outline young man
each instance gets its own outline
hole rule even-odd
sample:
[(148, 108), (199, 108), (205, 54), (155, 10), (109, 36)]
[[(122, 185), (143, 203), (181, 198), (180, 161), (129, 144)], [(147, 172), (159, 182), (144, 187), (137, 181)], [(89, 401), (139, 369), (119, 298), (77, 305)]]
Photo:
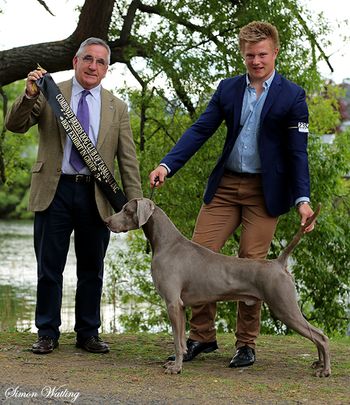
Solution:
[[(239, 46), (247, 68), (247, 73), (221, 81), (207, 108), (199, 118), (183, 135), (174, 147), (164, 158), (156, 169), (150, 173), (150, 187), (161, 186), (167, 177), (171, 177), (186, 163), (225, 120), (227, 128), (227, 134), (222, 153), (209, 178), (193, 236), (194, 241), (218, 253), (228, 238), (241, 225), (239, 257), (252, 258), (265, 258), (274, 235), (279, 215), (286, 213), (294, 204), (297, 208), (303, 224), (313, 213), (310, 204), (310, 187), (307, 152), (308, 120), (308, 110), (303, 89), (279, 75), (275, 69), (275, 63), (279, 50), (279, 39), (277, 29), (269, 23), (254, 21), (243, 27), (239, 34)], [(236, 352), (228, 367), (242, 367), (252, 365), (255, 360), (255, 346), (260, 327), (260, 302), (251, 307), (240, 301), (238, 305), (236, 332)], [(202, 352), (208, 353), (217, 349), (215, 323), (216, 303), (192, 308), (191, 329), (184, 361), (189, 361)], [(313, 224), (306, 231), (312, 231)]]
[[(24, 133), (33, 125), (38, 124), (39, 134), (39, 146), (37, 160), (33, 168), (29, 208), (35, 212), (34, 231), (34, 242), (38, 268), (36, 323), (38, 330), (38, 340), (32, 347), (33, 353), (42, 354), (50, 353), (58, 346), (62, 292), (63, 271), (65, 266), (71, 235), (74, 230), (74, 240), (77, 263), (76, 317), (75, 330), (77, 334), (77, 346), (94, 353), (104, 353), (109, 351), (108, 345), (99, 338), (98, 331), (100, 324), (100, 306), (103, 278), (103, 261), (109, 241), (109, 232), (102, 220), (112, 214), (112, 209), (105, 197), (97, 187), (89, 170), (75, 153), (71, 140), (67, 136), (44, 97), (34, 84), (45, 72), (40, 70), (34, 70), (28, 74), (25, 91), (15, 102), (6, 119), (6, 127), (13, 132)], [(114, 173), (114, 162), (116, 158), (125, 194), (128, 199), (142, 196), (139, 168), (130, 125), (127, 105), (102, 87), (101, 82), (107, 72), (110, 60), (110, 47), (100, 38), (89, 38), (82, 43), (73, 59), (75, 74), (71, 80), (59, 84), (60, 89), (91, 139), (110, 171)]]

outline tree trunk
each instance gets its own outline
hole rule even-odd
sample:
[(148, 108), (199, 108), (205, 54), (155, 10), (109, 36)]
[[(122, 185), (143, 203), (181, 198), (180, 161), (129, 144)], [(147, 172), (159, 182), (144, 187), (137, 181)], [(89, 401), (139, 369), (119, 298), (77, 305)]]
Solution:
[[(98, 37), (107, 41), (108, 37), (108, 32), (111, 20), (115, 0), (104, 0), (102, 5), (100, 0), (86, 0), (82, 8), (77, 27), (75, 31), (65, 40), (53, 42), (48, 42), (20, 47), (0, 52), (0, 86), (3, 86), (26, 77), (29, 71), (37, 67), (37, 62), (44, 68), (51, 73), (72, 69), (72, 60), (81, 42), (89, 37)], [(116, 58), (121, 57), (120, 51)], [(45, 37), (45, 31), (42, 36)]]

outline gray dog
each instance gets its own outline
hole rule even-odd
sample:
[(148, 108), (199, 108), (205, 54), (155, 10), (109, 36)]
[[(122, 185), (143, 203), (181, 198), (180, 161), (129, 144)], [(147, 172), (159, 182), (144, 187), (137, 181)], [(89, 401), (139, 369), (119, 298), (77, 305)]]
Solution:
[(306, 227), (315, 219), (319, 212), (319, 206), (315, 213), (299, 231), (277, 259), (273, 260), (259, 260), (231, 257), (214, 252), (187, 239), (180, 233), (164, 212), (150, 200), (145, 198), (132, 200), (123, 206), (122, 211), (106, 219), (106, 223), (111, 231), (119, 233), (143, 227), (144, 232), (151, 245), (153, 254), (152, 263), (152, 277), (157, 290), (166, 303), (169, 318), (172, 326), (175, 348), (176, 360), (165, 363), (166, 373), (171, 374), (181, 373), (183, 356), (186, 352), (185, 321), (185, 307), (219, 301), (238, 300), (243, 301), (247, 304), (253, 304), (258, 300), (266, 302), (273, 314), (286, 325), (314, 343), (318, 350), (318, 360), (311, 365), (316, 369), (316, 376), (322, 377), (331, 375), (328, 337), (305, 320), (298, 306), (296, 290), (292, 277), (286, 268), (288, 257), (301, 238)]

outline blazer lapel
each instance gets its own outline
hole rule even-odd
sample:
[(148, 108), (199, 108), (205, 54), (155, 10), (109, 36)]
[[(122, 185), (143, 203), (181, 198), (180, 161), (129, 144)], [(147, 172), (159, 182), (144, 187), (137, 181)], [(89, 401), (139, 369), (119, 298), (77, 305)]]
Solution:
[[(71, 100), (72, 86), (72, 78), (71, 80), (60, 83), (59, 87), (62, 94), (66, 100), (69, 105)], [(57, 120), (59, 128), (61, 141), (62, 150), (63, 152), (65, 144), (67, 137), (67, 135), (63, 127), (59, 122), (57, 118)]]
[(236, 82), (234, 90), (233, 109), (233, 132), (235, 137), (235, 139), (238, 134), (238, 130), (240, 125), (241, 116), (243, 104), (243, 100), (244, 94), (246, 87), (246, 73), (239, 78), (240, 79)]
[(110, 126), (113, 121), (113, 117), (115, 113), (115, 105), (113, 102), (113, 95), (103, 88), (101, 90), (101, 110), (100, 125), (97, 144), (97, 149), (102, 145), (106, 137)]
[(245, 74), (239, 77), (233, 78), (228, 80), (226, 85), (222, 92), (222, 97), (221, 102), (224, 107), (225, 114), (225, 118), (228, 130), (226, 139), (221, 158), (221, 161), (224, 162), (227, 158), (233, 147), (239, 132), (240, 120), (243, 102), (243, 99), (246, 86), (246, 76)]
[(281, 76), (276, 72), (273, 80), (263, 107), (261, 114), (261, 121), (260, 119), (261, 124), (260, 125), (262, 124), (268, 112), (277, 98), (281, 90), (281, 85), (280, 87), (281, 81)]

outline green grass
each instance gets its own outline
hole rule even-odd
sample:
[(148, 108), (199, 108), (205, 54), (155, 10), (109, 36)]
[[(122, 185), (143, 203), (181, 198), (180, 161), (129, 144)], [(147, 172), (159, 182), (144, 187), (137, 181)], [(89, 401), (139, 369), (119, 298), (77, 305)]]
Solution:
[(328, 378), (316, 378), (310, 365), (316, 358), (317, 352), (313, 343), (297, 335), (287, 336), (260, 336), (258, 340), (257, 353), (257, 360), (253, 367), (242, 369), (229, 369), (227, 365), (234, 352), (234, 336), (222, 333), (218, 337), (219, 350), (213, 353), (201, 355), (190, 363), (184, 363), (182, 374), (170, 376), (164, 374), (163, 364), (166, 357), (174, 351), (172, 337), (167, 334), (110, 334), (101, 336), (110, 344), (111, 352), (104, 355), (91, 354), (75, 348), (75, 335), (71, 333), (62, 335), (60, 339), (60, 348), (49, 355), (41, 356), (31, 354), (30, 347), (36, 337), (33, 333), (0, 332), (0, 389), (0, 403), (3, 398), (6, 387), (17, 385), (38, 390), (45, 385), (59, 385), (66, 384), (69, 389), (79, 391), (81, 399), (93, 396), (98, 404), (107, 395), (112, 401), (127, 401), (146, 404), (156, 400), (167, 404), (177, 403), (181, 397), (181, 404), (295, 404), (350, 404), (350, 337), (338, 337), (330, 340), (332, 375)]

